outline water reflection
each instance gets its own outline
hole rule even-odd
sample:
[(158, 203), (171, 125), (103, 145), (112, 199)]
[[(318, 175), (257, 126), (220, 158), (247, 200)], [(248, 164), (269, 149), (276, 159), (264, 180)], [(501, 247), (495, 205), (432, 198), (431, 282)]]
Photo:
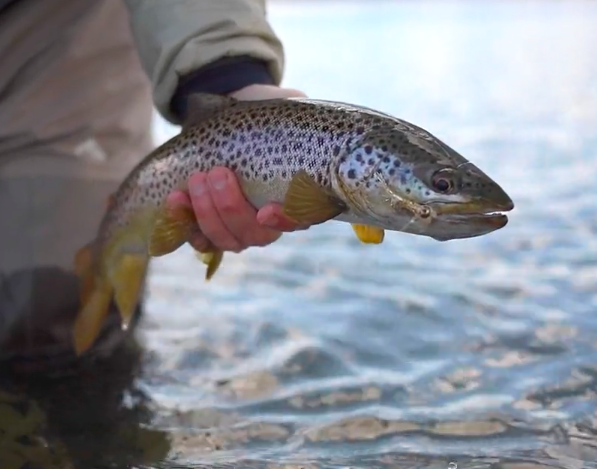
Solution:
[[(153, 264), (146, 315), (139, 333), (143, 354), (133, 346), (111, 360), (91, 366), (78, 378), (14, 382), (2, 393), (0, 443), (17, 455), (33, 444), (33, 467), (51, 467), (59, 461), (39, 458), (63, 458), (80, 469), (139, 467), (163, 468), (230, 467), (289, 468), (389, 467), (455, 469), (597, 469), (597, 289), (597, 211), (593, 195), (597, 171), (597, 53), (597, 7), (591, 2), (384, 2), (271, 4), (269, 10), (288, 51), (287, 85), (303, 87), (311, 96), (359, 102), (417, 122), (437, 134), (488, 171), (513, 197), (518, 205), (507, 228), (487, 237), (445, 244), (396, 233), (374, 248), (360, 246), (346, 226), (333, 224), (285, 237), (273, 246), (227, 257), (216, 280), (204, 285), (202, 267), (186, 248)], [(160, 142), (172, 129), (158, 127)]]

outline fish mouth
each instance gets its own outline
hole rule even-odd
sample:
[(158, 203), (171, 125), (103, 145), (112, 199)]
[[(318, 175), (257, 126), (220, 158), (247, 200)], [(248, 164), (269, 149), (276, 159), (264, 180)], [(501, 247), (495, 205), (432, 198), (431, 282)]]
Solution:
[(505, 200), (498, 202), (484, 200), (465, 203), (435, 203), (429, 204), (438, 216), (461, 216), (467, 218), (476, 218), (489, 219), (507, 217), (506, 213), (514, 210), (514, 203), (510, 198), (506, 198)]
[(441, 233), (435, 233), (432, 237), (438, 240), (443, 241), (451, 239), (477, 237), (500, 229), (506, 226), (509, 220), (507, 213), (514, 209), (514, 205), (511, 200), (501, 204), (490, 204), (478, 203), (460, 204), (438, 203), (429, 205), (435, 214), (436, 222), (444, 227)]

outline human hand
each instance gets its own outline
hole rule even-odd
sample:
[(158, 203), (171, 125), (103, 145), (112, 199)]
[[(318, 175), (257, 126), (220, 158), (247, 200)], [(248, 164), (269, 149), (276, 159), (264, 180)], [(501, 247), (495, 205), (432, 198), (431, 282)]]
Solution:
[[(280, 204), (268, 204), (257, 211), (245, 198), (234, 172), (224, 167), (217, 167), (208, 172), (197, 172), (190, 176), (188, 183), (188, 194), (178, 190), (170, 194), (167, 200), (168, 206), (172, 209), (183, 206), (193, 209), (197, 220), (199, 230), (189, 242), (197, 251), (203, 251), (212, 245), (224, 251), (239, 252), (251, 246), (265, 246), (277, 240), (285, 232), (293, 231), (299, 228), (295, 223), (284, 215)], [(241, 100), (257, 100), (277, 98), (302, 97), (307, 96), (299, 90), (281, 88), (270, 85), (250, 85), (230, 95)]]

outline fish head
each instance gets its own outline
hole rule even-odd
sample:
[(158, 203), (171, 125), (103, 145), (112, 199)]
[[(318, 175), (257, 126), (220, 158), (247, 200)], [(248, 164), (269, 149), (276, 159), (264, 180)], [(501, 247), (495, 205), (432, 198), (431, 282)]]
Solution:
[(440, 241), (479, 236), (501, 229), (507, 224), (508, 218), (504, 213), (514, 209), (514, 203), (501, 186), (468, 160), (434, 136), (424, 130), (403, 121), (388, 128), (374, 130), (366, 134), (341, 157), (338, 164), (336, 186), (341, 192), (346, 203), (356, 215), (370, 220), (378, 226), (390, 230), (407, 232), (427, 236)]

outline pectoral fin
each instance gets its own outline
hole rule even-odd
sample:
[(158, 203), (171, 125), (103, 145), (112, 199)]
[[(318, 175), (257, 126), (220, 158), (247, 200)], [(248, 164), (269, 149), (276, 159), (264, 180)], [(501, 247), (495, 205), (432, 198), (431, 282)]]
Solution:
[(301, 169), (295, 175), (292, 179), (288, 188), (283, 206), (283, 210), (285, 215), (302, 225), (313, 225), (325, 222), (343, 213), (347, 208), (344, 202), (336, 196), (319, 186), (307, 172)]
[(115, 301), (120, 313), (123, 329), (127, 329), (134, 315), (145, 278), (149, 260), (148, 256), (140, 254), (123, 254), (118, 259), (117, 264), (112, 269), (110, 273), (110, 280), (115, 292)]
[(352, 227), (356, 235), (361, 242), (367, 244), (380, 244), (383, 242), (385, 233), (383, 229), (367, 225), (357, 224), (352, 224)]
[(176, 209), (172, 209), (164, 206), (158, 212), (149, 243), (148, 252), (151, 257), (159, 257), (174, 252), (189, 240), (191, 233), (197, 228), (196, 220), (193, 212), (190, 207), (181, 207)]

